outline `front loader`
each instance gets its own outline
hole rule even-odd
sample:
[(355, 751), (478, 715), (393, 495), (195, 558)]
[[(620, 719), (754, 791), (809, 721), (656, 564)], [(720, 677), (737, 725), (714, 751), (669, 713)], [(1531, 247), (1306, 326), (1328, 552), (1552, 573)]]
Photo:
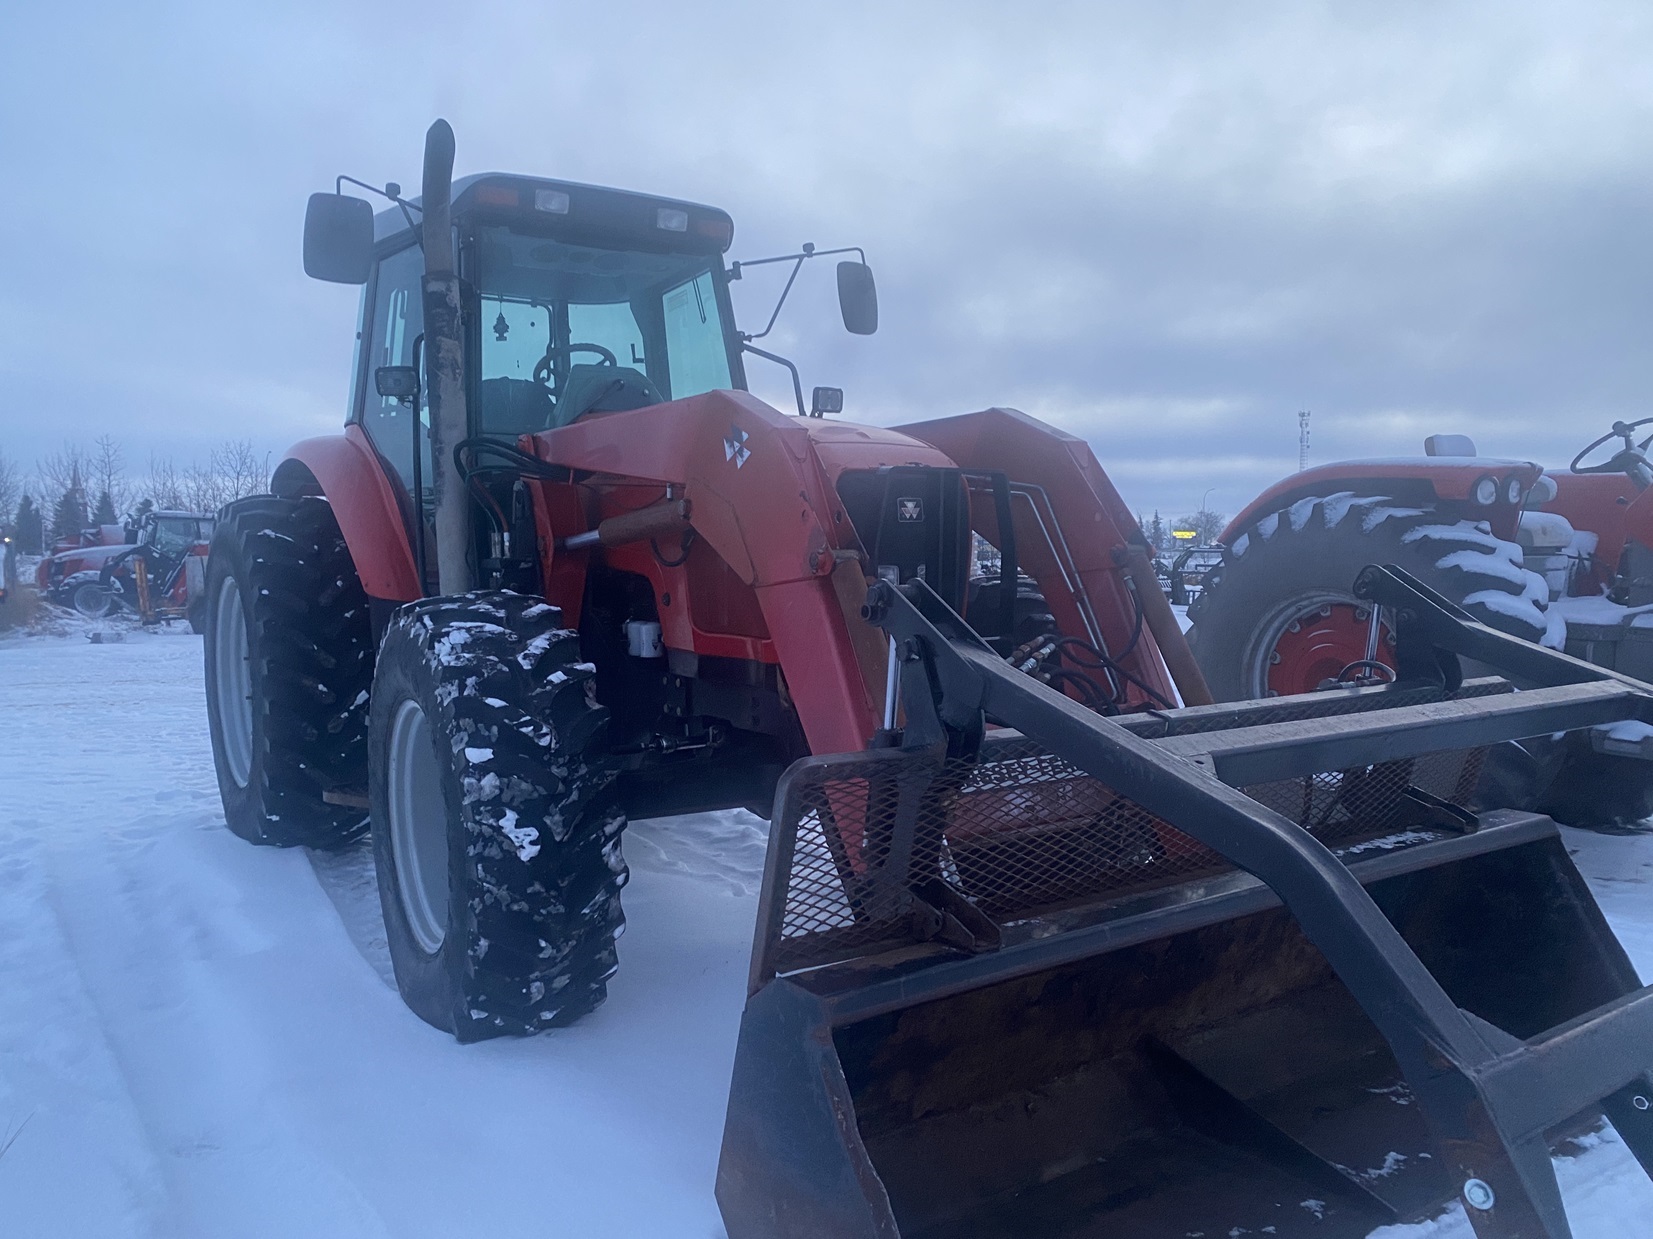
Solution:
[[(1398, 668), (1394, 683), (1214, 706), (1157, 583), (1140, 532), (1085, 443), (1003, 408), (887, 429), (824, 418), (843, 395), (820, 387), (807, 410), (797, 369), (736, 328), (728, 286), (762, 261), (725, 264), (733, 221), (697, 203), (493, 173), (452, 183), (453, 136), (441, 121), (428, 134), (423, 194), (380, 211), (338, 192), (312, 197), (304, 242), (309, 274), (365, 287), (352, 412), (344, 434), (295, 446), (263, 495), (224, 510), (208, 563), (207, 705), (227, 823), (250, 842), (337, 848), (370, 831), (396, 983), (417, 1015), (463, 1040), (544, 1031), (600, 1004), (618, 964), (625, 819), (745, 805), (773, 822), (716, 1192), (731, 1237), (1355, 1235), (1462, 1200), (1482, 1237), (1567, 1235), (1546, 1141), (1588, 1131), (1605, 1112), (1640, 1159), (1653, 1154), (1653, 1005), (1545, 817), (1469, 807), (1489, 744), (1653, 715), (1642, 684), (1495, 633), (1398, 569), (1371, 568), (1357, 589), (1394, 619)], [(865, 335), (877, 322), (865, 258), (837, 267), (844, 326)], [(748, 356), (789, 368), (798, 412), (784, 415), (745, 392)]]

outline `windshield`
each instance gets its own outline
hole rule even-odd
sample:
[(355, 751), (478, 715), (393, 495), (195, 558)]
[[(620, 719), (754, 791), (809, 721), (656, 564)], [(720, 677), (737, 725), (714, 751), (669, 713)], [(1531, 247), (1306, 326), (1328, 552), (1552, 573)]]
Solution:
[(194, 545), (211, 540), (213, 521), (209, 518), (196, 519), (177, 517), (163, 517), (155, 519), (147, 542), (164, 555), (174, 558), (186, 555)]
[(639, 407), (734, 385), (711, 259), (701, 256), (596, 249), (489, 227), (478, 230), (477, 253), (481, 354), (476, 425), (480, 433), (513, 435), (563, 426), (587, 413)]

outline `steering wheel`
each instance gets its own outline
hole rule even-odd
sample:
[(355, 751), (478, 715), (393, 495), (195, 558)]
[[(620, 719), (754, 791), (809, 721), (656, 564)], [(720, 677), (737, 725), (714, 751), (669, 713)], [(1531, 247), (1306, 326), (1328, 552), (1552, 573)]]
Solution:
[[(1634, 441), (1634, 430), (1653, 423), (1653, 416), (1626, 423), (1616, 420), (1611, 430), (1580, 451), (1571, 462), (1570, 471), (1575, 474), (1626, 473), (1644, 487), (1653, 482), (1653, 466), (1649, 465), (1645, 452), (1653, 438), (1652, 434), (1638, 445)], [(1609, 460), (1597, 465), (1582, 466), (1580, 462), (1597, 448), (1615, 438), (1622, 440), (1622, 445)]]
[[(593, 343), (574, 343), (567, 346), (567, 352), (590, 352), (598, 354), (602, 359), (601, 364), (613, 367), (618, 365), (616, 355), (606, 347)], [(543, 385), (549, 385), (551, 374), (551, 356), (549, 351), (536, 365), (533, 375), (534, 381)]]

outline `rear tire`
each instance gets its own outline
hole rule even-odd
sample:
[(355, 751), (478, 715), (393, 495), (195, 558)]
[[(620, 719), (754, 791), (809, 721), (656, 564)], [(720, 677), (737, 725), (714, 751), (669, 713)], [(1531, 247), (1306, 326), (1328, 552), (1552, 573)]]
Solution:
[(319, 496), (290, 500), (261, 495), (228, 506), (214, 532), (207, 569), (204, 657), (209, 727), (226, 822), (233, 833), (257, 845), (338, 848), (357, 840), (368, 828), (363, 810), (326, 803), (324, 793), (334, 789), (360, 792), (366, 781), (366, 721), (373, 660), (368, 604), (330, 505)]
[(625, 819), (601, 755), (607, 745), (608, 711), (594, 701), (595, 668), (580, 661), (578, 633), (563, 628), (557, 607), (506, 592), (424, 600), (400, 609), (384, 637), (374, 684), (369, 752), (375, 862), (389, 945), (400, 992), (417, 1016), (463, 1041), (537, 1032), (571, 1022), (600, 1005), (617, 964), (616, 940), (624, 928), (620, 894), (628, 876), (620, 846)]
[[(1368, 564), (1397, 564), (1491, 626), (1536, 643), (1546, 635), (1547, 587), (1543, 578), (1520, 567), (1519, 550), (1468, 521), (1453, 521), (1439, 513), (1400, 506), (1386, 498), (1343, 494), (1308, 500), (1262, 519), (1233, 541), (1231, 555), (1208, 573), (1202, 593), (1189, 607), (1191, 647), (1217, 701), (1253, 699), (1286, 691), (1311, 691), (1320, 677), (1337, 675), (1344, 646), (1330, 643), (1314, 654), (1296, 652), (1287, 636), (1289, 626), (1311, 615), (1347, 625), (1362, 620), (1352, 588), (1357, 573)], [(1325, 659), (1299, 669), (1271, 660), (1284, 647), (1295, 657)]]

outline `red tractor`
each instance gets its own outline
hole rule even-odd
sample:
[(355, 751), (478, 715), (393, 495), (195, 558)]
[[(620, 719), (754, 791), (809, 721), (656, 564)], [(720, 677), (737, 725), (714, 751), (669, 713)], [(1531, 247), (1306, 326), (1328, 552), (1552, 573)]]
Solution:
[[(1002, 408), (888, 429), (825, 419), (842, 394), (820, 387), (807, 410), (796, 370), (734, 325), (729, 215), (694, 203), (527, 176), (452, 177), (453, 133), (439, 121), (427, 136), (423, 193), (381, 212), (338, 192), (310, 199), (304, 265), (313, 277), (365, 286), (351, 414), (343, 433), (294, 446), (264, 495), (225, 508), (208, 563), (207, 707), (227, 824), (252, 843), (341, 847), (369, 830), (397, 986), (417, 1015), (464, 1040), (553, 1029), (601, 1003), (618, 962), (626, 816), (746, 806), (773, 822), (716, 1192), (732, 1239), (1010, 1234), (1225, 1233), (1233, 1227), (1352, 1236), (1465, 1196), (1483, 1236), (1566, 1234), (1543, 1132), (1606, 1111), (1648, 1163), (1652, 1005), (1546, 818), (1468, 808), (1487, 744), (1653, 714), (1646, 687), (1475, 623), (1404, 573), (1373, 568), (1356, 591), (1399, 614), (1397, 683), (1213, 707), (1131, 518), (1085, 443)], [(863, 335), (877, 325), (872, 275), (862, 258), (836, 269), (844, 326)], [(748, 356), (792, 370), (796, 416), (745, 391)], [(1518, 695), (1499, 677), (1464, 678), (1465, 657), (1539, 685)]]
[[(1633, 433), (1653, 419), (1615, 427), (1581, 451), (1566, 472), (1547, 473), (1531, 462), (1482, 458), (1465, 435), (1432, 435), (1423, 457), (1342, 462), (1299, 472), (1264, 492), (1234, 519), (1219, 539), (1227, 553), (1191, 608), (1191, 643), (1215, 696), (1229, 700), (1312, 691), (1323, 684), (1389, 677), (1394, 666), (1392, 626), (1351, 593), (1356, 574), (1369, 562), (1397, 563), (1490, 626), (1642, 679), (1653, 679), (1653, 504), (1646, 496), (1653, 472)], [(1489, 769), (1489, 792), (1505, 803), (1529, 802), (1571, 825), (1627, 830), (1653, 813), (1653, 730), (1632, 724), (1527, 740), (1503, 750)], [(1587, 459), (1615, 440), (1620, 446), (1610, 459), (1589, 465)]]
[(86, 604), (100, 614), (107, 613), (109, 606), (98, 589), (101, 571), (110, 559), (120, 555), (135, 544), (132, 529), (117, 523), (89, 528), (74, 535), (57, 539), (35, 567), (36, 586), (41, 596), (62, 606), (77, 608), (77, 598), (83, 587), (90, 586), (94, 589), (86, 595)]
[(204, 567), (214, 524), (212, 515), (181, 511), (150, 511), (138, 518), (135, 525), (104, 525), (75, 539), (60, 541), (37, 567), (36, 582), (42, 593), (92, 619), (123, 610), (132, 611), (144, 625), (179, 619), (186, 620), (197, 634), (204, 630)]

